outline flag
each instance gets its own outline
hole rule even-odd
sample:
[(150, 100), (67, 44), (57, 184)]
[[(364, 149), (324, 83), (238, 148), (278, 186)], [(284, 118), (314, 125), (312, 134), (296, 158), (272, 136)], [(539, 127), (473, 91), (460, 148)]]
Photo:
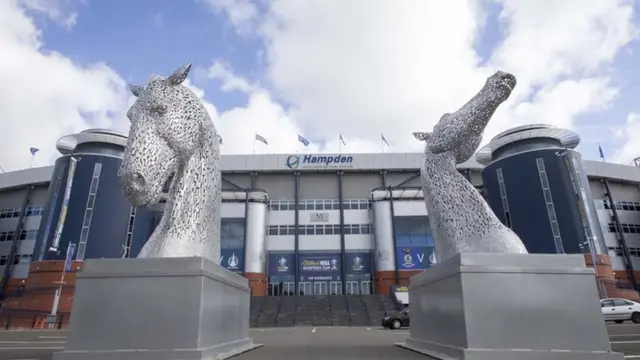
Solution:
[(223, 138), (219, 135), (218, 134), (219, 144), (222, 145), (223, 143)]
[(386, 144), (389, 148), (390, 146), (390, 145), (386, 139), (383, 134), (381, 134), (381, 138), (385, 145)]
[(29, 150), (33, 157), (39, 150), (40, 149), (33, 147), (31, 147), (30, 150)]
[(67, 251), (64, 266), (64, 271), (66, 272), (70, 272), (72, 271), (73, 257), (75, 253), (76, 249), (76, 244), (71, 242), (68, 244)]
[(309, 140), (299, 134), (298, 135), (298, 141), (302, 143), (305, 147), (309, 146), (310, 142)]
[(344, 140), (342, 135), (340, 133), (339, 138), (340, 142), (344, 145), (346, 146), (346, 144)]
[(255, 141), (258, 141), (264, 143), (266, 145), (268, 145), (268, 143), (266, 139), (260, 135), (256, 134), (255, 135)]
[(605, 160), (605, 156), (603, 151), (599, 143), (598, 146), (600, 158), (604, 161)]

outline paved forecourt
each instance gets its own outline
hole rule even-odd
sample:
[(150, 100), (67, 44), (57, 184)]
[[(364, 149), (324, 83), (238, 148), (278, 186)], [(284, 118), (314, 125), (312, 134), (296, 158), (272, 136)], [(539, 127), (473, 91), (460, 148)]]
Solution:
[[(266, 344), (263, 348), (235, 357), (234, 360), (246, 360), (259, 358), (263, 360), (304, 360), (309, 359), (320, 360), (339, 359), (343, 360), (356, 359), (385, 360), (423, 359), (427, 357), (394, 346), (395, 342), (403, 341), (408, 335), (408, 330), (391, 331), (379, 328), (349, 327), (294, 327), (288, 328), (251, 329), (255, 342)], [(63, 349), (66, 337), (66, 331), (0, 331), (0, 360), (50, 360), (53, 353)], [(625, 353), (628, 359), (640, 359), (640, 325), (632, 324), (610, 324), (608, 328), (613, 350)]]

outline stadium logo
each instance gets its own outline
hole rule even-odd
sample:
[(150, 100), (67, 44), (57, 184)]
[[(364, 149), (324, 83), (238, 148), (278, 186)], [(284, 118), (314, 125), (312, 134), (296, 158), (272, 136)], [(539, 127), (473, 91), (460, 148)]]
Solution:
[(339, 155), (335, 156), (322, 156), (306, 155), (302, 156), (296, 155), (289, 155), (286, 160), (286, 166), (291, 169), (295, 169), (301, 167), (313, 168), (334, 167), (352, 166), (354, 158), (350, 156)]
[(300, 163), (300, 157), (296, 155), (291, 155), (287, 158), (286, 162), (286, 166), (289, 168), (294, 169), (299, 167)]
[(237, 269), (239, 264), (239, 258), (234, 254), (236, 253), (232, 253), (232, 254), (228, 259), (227, 261), (228, 269)]

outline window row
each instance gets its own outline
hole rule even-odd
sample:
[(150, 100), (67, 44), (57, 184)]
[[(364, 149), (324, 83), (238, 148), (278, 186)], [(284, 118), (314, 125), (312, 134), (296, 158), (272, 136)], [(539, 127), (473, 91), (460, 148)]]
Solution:
[[(622, 257), (623, 255), (622, 247), (608, 247), (608, 250), (613, 251), (614, 251), (616, 256), (618, 256)], [(636, 257), (640, 257), (640, 248), (628, 248), (630, 255)]]
[[(621, 211), (640, 211), (640, 202), (630, 201), (615, 201), (615, 209)], [(594, 201), (597, 209), (604, 209), (609, 210), (611, 209), (610, 202), (605, 199), (598, 199)]]
[[(38, 230), (22, 230), (19, 235), (18, 240), (34, 240), (37, 238)], [(0, 232), (0, 242), (3, 241), (12, 241), (15, 233), (14, 231), (6, 231), (4, 232)]]
[[(623, 233), (636, 234), (640, 234), (640, 224), (630, 224), (622, 223), (620, 224)], [(612, 233), (616, 233), (616, 227), (614, 223), (608, 223), (608, 231)]]
[[(340, 210), (340, 200), (301, 200), (299, 203), (299, 210)], [(295, 210), (295, 201), (289, 200), (273, 200), (269, 202), (269, 209), (272, 211), (291, 211)], [(353, 200), (343, 200), (343, 210), (367, 210), (369, 207), (369, 201), (365, 199), (357, 199)]]
[[(319, 225), (298, 225), (298, 235), (340, 235), (340, 224), (321, 224)], [(343, 229), (345, 235), (367, 235), (371, 234), (371, 224), (344, 224)], [(279, 235), (295, 235), (295, 225), (271, 225), (268, 229), (268, 234), (276, 236)]]
[(222, 218), (221, 221), (220, 235), (221, 243), (221, 248), (235, 249), (244, 247), (245, 223), (243, 218)]
[[(21, 208), (7, 208), (5, 209), (0, 209), (0, 219), (11, 218), (16, 218), (20, 216)], [(43, 212), (43, 206), (28, 206), (25, 212), (25, 216), (29, 217), (30, 216), (41, 216)]]
[[(16, 254), (13, 258), (12, 265), (25, 264), (29, 264), (31, 261), (32, 255), (30, 254)], [(0, 255), (0, 266), (6, 265), (9, 261), (6, 255)]]

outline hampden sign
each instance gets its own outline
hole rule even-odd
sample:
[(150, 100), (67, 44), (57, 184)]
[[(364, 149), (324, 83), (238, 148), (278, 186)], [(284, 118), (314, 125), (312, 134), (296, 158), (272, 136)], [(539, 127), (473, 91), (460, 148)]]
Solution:
[(286, 158), (286, 166), (291, 169), (305, 169), (328, 168), (351, 167), (354, 159), (353, 156), (339, 155), (312, 155), (307, 154), (303, 155), (291, 155)]

